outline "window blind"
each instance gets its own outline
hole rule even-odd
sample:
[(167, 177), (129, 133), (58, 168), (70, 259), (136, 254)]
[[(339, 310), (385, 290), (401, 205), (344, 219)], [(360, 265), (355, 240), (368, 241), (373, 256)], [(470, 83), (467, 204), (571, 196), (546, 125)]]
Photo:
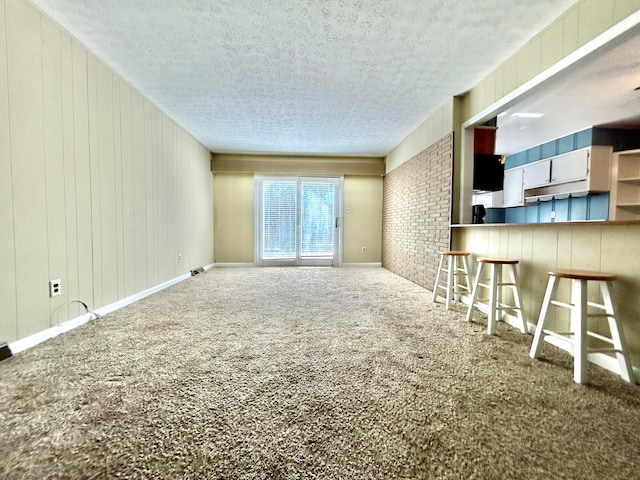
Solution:
[(262, 259), (283, 259), (296, 258), (296, 221), (297, 181), (265, 181), (263, 185), (263, 244)]

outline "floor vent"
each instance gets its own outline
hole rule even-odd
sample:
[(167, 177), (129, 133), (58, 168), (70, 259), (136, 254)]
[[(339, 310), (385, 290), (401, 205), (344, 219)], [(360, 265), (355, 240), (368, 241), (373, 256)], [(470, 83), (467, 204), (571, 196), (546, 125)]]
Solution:
[(195, 276), (196, 275), (204, 272), (204, 268), (202, 267), (198, 267), (198, 268), (191, 270), (191, 276)]
[(8, 345), (9, 344), (4, 343), (0, 345), (0, 361), (2, 361), (12, 357), (12, 353)]

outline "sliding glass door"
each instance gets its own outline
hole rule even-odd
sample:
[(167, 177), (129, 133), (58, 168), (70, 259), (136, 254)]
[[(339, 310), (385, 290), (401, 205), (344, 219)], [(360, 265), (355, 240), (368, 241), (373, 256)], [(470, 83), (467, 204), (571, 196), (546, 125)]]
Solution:
[(285, 265), (338, 265), (340, 256), (340, 223), (341, 184), (340, 179), (336, 178), (264, 176), (256, 178), (256, 262), (260, 264)]

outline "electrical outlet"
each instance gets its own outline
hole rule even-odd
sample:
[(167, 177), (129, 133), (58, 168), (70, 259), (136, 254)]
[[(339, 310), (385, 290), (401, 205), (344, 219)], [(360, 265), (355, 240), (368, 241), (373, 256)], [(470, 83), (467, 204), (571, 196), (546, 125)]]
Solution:
[(364, 245), (361, 249), (361, 253), (364, 254), (366, 254), (367, 249)]
[(178, 263), (181, 263), (182, 261), (182, 255), (180, 254), (178, 254)]
[(62, 293), (61, 288), (61, 282), (60, 278), (55, 280), (51, 280), (49, 283), (49, 287), (50, 297), (58, 296)]
[(555, 211), (551, 211), (550, 219), (551, 218), (553, 219), (556, 218), (556, 213)]

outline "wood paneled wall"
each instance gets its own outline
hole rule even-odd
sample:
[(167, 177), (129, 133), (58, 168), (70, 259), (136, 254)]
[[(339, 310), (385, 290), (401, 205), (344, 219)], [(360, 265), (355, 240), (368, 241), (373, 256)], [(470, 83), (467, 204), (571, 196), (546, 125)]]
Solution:
[[(30, 335), (85, 312), (63, 307), (69, 300), (80, 299), (96, 309), (137, 293), (213, 261), (213, 184), (209, 166), (209, 152), (190, 135), (86, 49), (29, 3), (22, 0), (0, 0), (0, 224), (0, 340), (10, 342)], [(61, 278), (63, 294), (49, 299), (48, 280)]]
[(455, 103), (454, 98), (451, 98), (429, 115), (429, 117), (386, 156), (386, 173), (390, 172), (442, 138), (454, 130), (455, 112)]

